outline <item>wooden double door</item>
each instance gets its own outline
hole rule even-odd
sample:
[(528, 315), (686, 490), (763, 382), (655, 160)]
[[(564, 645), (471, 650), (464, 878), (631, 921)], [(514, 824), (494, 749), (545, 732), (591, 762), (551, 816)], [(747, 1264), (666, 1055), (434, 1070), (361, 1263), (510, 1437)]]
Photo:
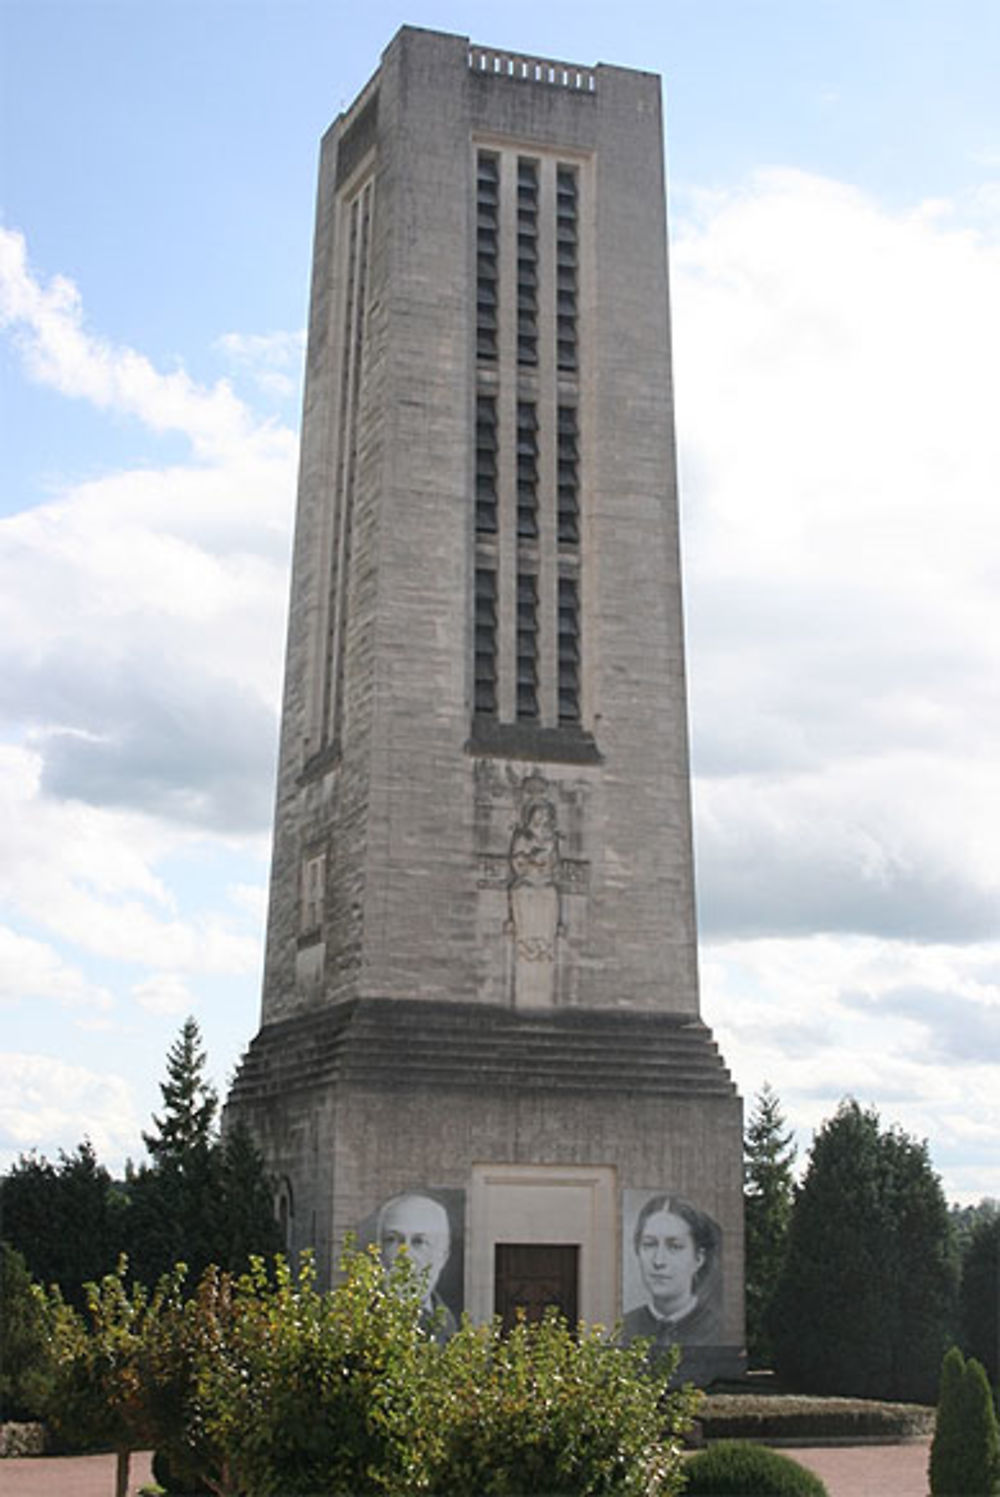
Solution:
[(513, 1328), (520, 1310), (528, 1321), (540, 1321), (549, 1307), (558, 1309), (572, 1329), (578, 1323), (579, 1283), (579, 1244), (531, 1244), (497, 1243), (495, 1247), (494, 1276), (494, 1310), (502, 1319), (505, 1331)]

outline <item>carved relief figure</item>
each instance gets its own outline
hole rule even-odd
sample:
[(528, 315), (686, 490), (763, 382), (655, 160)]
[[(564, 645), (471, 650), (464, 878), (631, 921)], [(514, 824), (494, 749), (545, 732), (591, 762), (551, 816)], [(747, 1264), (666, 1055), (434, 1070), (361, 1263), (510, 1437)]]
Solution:
[(514, 1002), (551, 1004), (553, 1000), (557, 938), (563, 931), (561, 914), (559, 834), (555, 806), (548, 794), (549, 787), (540, 776), (530, 776), (523, 782), (520, 818), (512, 833), (509, 851), (508, 930), (514, 942)]

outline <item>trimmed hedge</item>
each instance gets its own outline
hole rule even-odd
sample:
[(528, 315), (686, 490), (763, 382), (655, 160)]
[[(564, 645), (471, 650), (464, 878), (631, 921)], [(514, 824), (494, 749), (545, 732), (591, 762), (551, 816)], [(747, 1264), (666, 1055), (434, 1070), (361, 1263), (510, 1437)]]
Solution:
[(704, 1439), (797, 1440), (807, 1442), (818, 1440), (882, 1439), (888, 1442), (930, 1436), (934, 1431), (935, 1409), (926, 1406), (849, 1398), (769, 1394), (709, 1394), (702, 1399), (697, 1416)]
[(819, 1477), (792, 1459), (764, 1447), (741, 1441), (724, 1441), (692, 1457), (685, 1467), (686, 1484), (683, 1497), (828, 1497), (827, 1488)]

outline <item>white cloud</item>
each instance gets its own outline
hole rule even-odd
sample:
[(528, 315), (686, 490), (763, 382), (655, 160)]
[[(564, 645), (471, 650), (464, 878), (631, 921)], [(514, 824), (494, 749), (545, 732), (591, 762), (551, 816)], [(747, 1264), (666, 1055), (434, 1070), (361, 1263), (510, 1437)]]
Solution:
[(1000, 255), (989, 193), (892, 214), (850, 187), (793, 172), (761, 172), (738, 192), (697, 197), (686, 220), (674, 220), (674, 325), (689, 632), (704, 1011), (747, 1098), (771, 1079), (803, 1143), (846, 1093), (878, 1106), (884, 1119), (926, 1138), (951, 1193), (974, 1199), (1000, 1188), (997, 1063), (1000, 954), (995, 944), (1000, 826), (994, 747), (1000, 736), (1000, 601), (995, 518), (1000, 431), (993, 408), (1000, 379)]
[(194, 1011), (196, 1002), (186, 982), (177, 973), (159, 972), (133, 986), (132, 995), (141, 1008), (155, 1015), (188, 1015)]
[(296, 394), (299, 388), (299, 379), (305, 351), (305, 332), (292, 333), (250, 334), (228, 333), (217, 339), (217, 346), (236, 370), (247, 373), (261, 391), (281, 399), (286, 399)]
[(140, 810), (180, 824), (246, 830), (265, 828), (271, 805), (275, 724), (287, 590), (287, 557), (297, 444), (291, 430), (254, 417), (224, 386), (205, 391), (183, 374), (162, 375), (132, 350), (111, 347), (88, 332), (76, 288), (58, 277), (46, 286), (29, 271), (22, 237), (0, 233), (0, 304), (34, 376), (100, 407), (130, 412), (155, 431), (171, 425), (190, 439), (197, 463), (114, 473), (71, 487), (51, 502), (0, 521), (0, 714), (18, 735), (28, 732), (43, 758), (42, 789), (59, 798)]
[(994, 855), (1000, 820), (989, 746), (1000, 736), (1000, 706), (994, 688), (1000, 657), (1000, 593), (994, 532), (1000, 429), (992, 410), (1000, 376), (1000, 250), (936, 204), (892, 215), (850, 187), (794, 172), (763, 172), (738, 193), (698, 199), (674, 246), (675, 341), (690, 627), (694, 747), (705, 929), (719, 934), (838, 929), (941, 939), (980, 936), (989, 926), (998, 891)]
[(88, 330), (79, 292), (70, 280), (58, 274), (45, 283), (30, 270), (25, 239), (18, 231), (0, 229), (0, 325), (11, 325), (30, 376), (68, 396), (85, 399), (100, 408), (134, 415), (153, 432), (178, 431), (187, 436), (198, 456), (215, 460), (236, 456), (249, 445), (259, 450), (287, 446), (288, 433), (258, 424), (224, 381), (206, 391), (182, 371), (164, 374), (133, 349), (111, 345)]
[(117, 1171), (127, 1156), (135, 1153), (141, 1127), (128, 1083), (119, 1074), (95, 1072), (46, 1055), (0, 1053), (0, 1165), (6, 1169), (20, 1153), (35, 1149), (53, 1159), (60, 1149), (72, 1149), (85, 1136), (89, 1137), (102, 1163)]
[(1000, 1090), (997, 1086), (997, 1056), (1000, 1051), (1000, 943), (975, 946), (921, 945), (872, 937), (812, 936), (794, 940), (780, 938), (709, 942), (702, 952), (703, 1007), (728, 1062), (735, 1071), (748, 1104), (766, 1079), (774, 1086), (805, 1150), (811, 1132), (832, 1114), (841, 1098), (850, 1095), (877, 1107), (885, 1124), (896, 1123), (931, 1145), (932, 1160), (945, 1177), (949, 1195), (974, 1200), (1000, 1190)]
[(0, 851), (0, 899), (13, 911), (83, 951), (119, 962), (135, 962), (155, 969), (240, 975), (257, 971), (260, 937), (241, 914), (227, 909), (223, 892), (217, 909), (210, 902), (188, 919), (178, 918), (170, 886), (156, 870), (164, 860), (196, 842), (193, 837), (146, 816), (45, 797), (40, 790), (41, 762), (36, 752), (0, 744), (0, 809), (8, 834)]
[(27, 1000), (51, 1000), (65, 1008), (81, 1010), (90, 1015), (107, 1011), (113, 1004), (113, 997), (107, 989), (91, 982), (80, 972), (69, 964), (51, 947), (0, 924), (0, 1005), (14, 1005)]
[(268, 892), (264, 884), (250, 884), (240, 883), (229, 888), (228, 893), (230, 900), (236, 908), (244, 911), (260, 922), (262, 927), (266, 917)]
[[(105, 412), (129, 415), (154, 434), (170, 430), (189, 439), (192, 462), (111, 472), (64, 488), (51, 501), (0, 521), (0, 726), (0, 907), (10, 933), (0, 944), (0, 983), (17, 1008), (24, 1055), (8, 1055), (4, 1077), (12, 1099), (3, 1120), (10, 1148), (71, 1146), (88, 1131), (100, 1152), (135, 1152), (139, 1131), (125, 1083), (37, 1055), (44, 999), (70, 1008), (75, 1029), (100, 1023), (113, 997), (115, 1059), (170, 1018), (257, 983), (261, 943), (260, 914), (228, 895), (236, 855), (250, 878), (263, 861), (270, 808), (297, 443), (290, 429), (259, 417), (223, 384), (206, 390), (182, 372), (162, 374), (134, 350), (113, 347), (89, 330), (78, 292), (61, 277), (45, 282), (30, 271), (20, 236), (0, 235), (0, 310), (31, 377)], [(148, 1093), (158, 1054), (134, 1059), (137, 1095)], [(216, 1036), (230, 1032), (212, 1012)]]

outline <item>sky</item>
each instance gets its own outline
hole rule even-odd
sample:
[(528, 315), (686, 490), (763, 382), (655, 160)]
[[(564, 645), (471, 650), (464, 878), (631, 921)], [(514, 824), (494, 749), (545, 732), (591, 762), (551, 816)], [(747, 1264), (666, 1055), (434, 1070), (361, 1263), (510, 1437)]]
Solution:
[(197, 1017), (220, 1093), (257, 1029), (318, 140), (367, 79), (399, 24), (417, 24), (537, 56), (660, 72), (666, 105), (674, 365), (680, 462), (703, 1011), (749, 1109), (765, 1081), (775, 1087), (804, 1159), (813, 1132), (849, 1095), (922, 1140), (953, 1202), (1000, 1196), (1000, 705), (1000, 418), (1000, 7), (992, 0), (696, 0), (390, 4), (381, 0), (0, 0), (0, 1169), (33, 1147), (52, 1157), (88, 1136), (112, 1171), (141, 1156), (168, 1050), (187, 1014)]

